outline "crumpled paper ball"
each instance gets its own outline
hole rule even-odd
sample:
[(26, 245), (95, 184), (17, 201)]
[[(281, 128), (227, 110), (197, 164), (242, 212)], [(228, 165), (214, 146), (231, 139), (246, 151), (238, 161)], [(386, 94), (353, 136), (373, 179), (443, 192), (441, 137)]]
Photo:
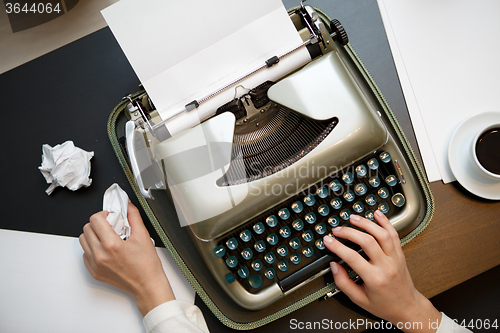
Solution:
[(42, 145), (42, 163), (39, 169), (46, 180), (51, 185), (47, 188), (46, 192), (49, 196), (57, 186), (66, 187), (73, 191), (77, 190), (83, 186), (87, 187), (91, 185), (92, 181), (89, 177), (91, 168), (90, 165), (90, 159), (94, 156), (94, 152), (88, 152), (80, 148), (76, 147), (72, 141), (67, 141), (62, 144), (57, 145), (53, 147), (47, 144)]
[(119, 237), (125, 240), (130, 236), (131, 229), (129, 224), (127, 215), (128, 205), (129, 199), (127, 194), (118, 184), (114, 183), (105, 192), (103, 198), (103, 211), (108, 211), (109, 213), (106, 219), (110, 224)]

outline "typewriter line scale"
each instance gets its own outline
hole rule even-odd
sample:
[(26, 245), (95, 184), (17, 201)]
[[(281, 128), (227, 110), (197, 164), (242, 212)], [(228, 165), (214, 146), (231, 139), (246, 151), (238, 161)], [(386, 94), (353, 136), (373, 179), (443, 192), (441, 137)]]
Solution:
[[(231, 160), (223, 175), (211, 178), (212, 193), (233, 192), (232, 203), (244, 187), (263, 190), (270, 185), (291, 189), (291, 193), (245, 196), (231, 209), (185, 228), (216, 281), (238, 306), (251, 310), (263, 309), (328, 272), (330, 261), (343, 262), (326, 248), (322, 240), (335, 226), (350, 226), (350, 214), (358, 214), (372, 221), (376, 209), (386, 214), (402, 238), (418, 225), (422, 206), (422, 197), (410, 167), (378, 110), (379, 104), (366, 82), (350, 60), (343, 47), (348, 42), (346, 33), (337, 20), (330, 22), (330, 28), (320, 20), (312, 6), (301, 6), (290, 16), (310, 53), (313, 61), (277, 82), (268, 81), (250, 89), (239, 85), (232, 88), (248, 90), (246, 94), (219, 107), (213, 117), (200, 124), (208, 131), (218, 132), (221, 123), (232, 124), (229, 153)], [(134, 163), (139, 153), (133, 145), (139, 137), (150, 150), (160, 151), (172, 144), (173, 140), (158, 141), (153, 130), (165, 122), (160, 119), (146, 94), (132, 100), (128, 107), (132, 119), (127, 126), (127, 148), (138, 186), (145, 189), (142, 193), (147, 197), (150, 193)], [(185, 192), (179, 194), (179, 203), (196, 214), (218, 198), (197, 198), (195, 188), (187, 183)], [(183, 174), (183, 164), (169, 164), (165, 158), (159, 168), (161, 174)], [(324, 173), (309, 174), (305, 177), (296, 176), (296, 171), (302, 168), (328, 170)], [(359, 252), (359, 246), (343, 239), (339, 240)], [(168, 191), (163, 180), (155, 187)], [(183, 111), (196, 107), (197, 101)]]

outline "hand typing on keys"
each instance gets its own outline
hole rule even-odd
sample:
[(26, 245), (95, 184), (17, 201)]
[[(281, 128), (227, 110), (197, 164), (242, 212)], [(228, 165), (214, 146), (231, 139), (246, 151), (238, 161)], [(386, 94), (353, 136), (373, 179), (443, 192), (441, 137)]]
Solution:
[[(345, 269), (335, 262), (331, 262), (331, 269), (337, 286), (356, 304), (375, 315), (389, 321), (395, 326), (399, 323), (421, 322), (423, 324), (418, 332), (436, 332), (428, 327), (429, 319), (432, 323), (441, 320), (441, 313), (432, 305), (430, 301), (416, 290), (408, 270), (398, 234), (387, 218), (378, 209), (374, 215), (376, 223), (356, 215), (350, 215), (350, 221), (353, 225), (366, 231), (367, 233), (348, 227), (338, 227), (331, 229), (334, 236), (349, 240), (360, 245), (370, 260), (364, 259), (360, 254), (344, 245), (333, 237), (325, 236), (323, 241), (325, 246), (348, 264), (365, 281), (361, 286), (350, 280)], [(404, 332), (415, 332), (410, 329)]]

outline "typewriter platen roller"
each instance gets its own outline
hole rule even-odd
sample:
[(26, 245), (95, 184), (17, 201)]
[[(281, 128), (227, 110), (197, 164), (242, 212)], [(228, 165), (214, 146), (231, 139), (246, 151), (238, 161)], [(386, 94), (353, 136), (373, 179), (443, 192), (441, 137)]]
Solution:
[[(130, 159), (141, 159), (134, 172), (139, 186), (149, 197), (151, 189), (170, 190), (179, 216), (208, 267), (224, 291), (241, 307), (256, 311), (268, 306), (329, 271), (329, 261), (341, 261), (325, 249), (321, 238), (337, 225), (349, 225), (349, 214), (358, 214), (372, 220), (375, 209), (384, 211), (402, 238), (420, 223), (422, 208), (422, 195), (413, 173), (380, 112), (380, 106), (375, 96), (342, 47), (347, 41), (347, 35), (337, 20), (330, 22), (330, 29), (320, 20), (312, 7), (304, 6), (290, 16), (304, 41), (316, 39), (307, 45), (313, 61), (276, 82), (268, 81), (250, 89), (237, 86), (233, 89), (246, 89), (248, 93), (219, 107), (214, 116), (197, 126), (160, 142), (151, 130), (151, 125), (140, 127), (139, 123), (158, 123), (153, 106), (147, 99), (131, 101), (129, 110), (136, 116), (126, 132)], [(206, 145), (193, 145), (201, 135)]]

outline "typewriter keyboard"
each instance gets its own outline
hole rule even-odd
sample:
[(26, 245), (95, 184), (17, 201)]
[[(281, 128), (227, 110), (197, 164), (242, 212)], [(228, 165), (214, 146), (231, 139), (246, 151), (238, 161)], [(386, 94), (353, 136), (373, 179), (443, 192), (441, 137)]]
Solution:
[[(405, 199), (396, 167), (387, 151), (375, 153), (312, 186), (259, 216), (249, 221), (239, 228), (220, 239), (212, 254), (224, 262), (229, 272), (225, 276), (228, 283), (239, 282), (249, 293), (258, 293), (260, 289), (277, 282), (285, 292), (328, 266), (330, 261), (340, 259), (325, 248), (322, 240), (325, 235), (330, 233), (331, 228), (343, 225), (348, 227), (350, 214), (358, 214), (370, 220), (374, 219), (373, 213), (377, 208), (389, 218), (400, 211), (405, 204)], [(358, 251), (358, 246), (346, 240), (340, 240)]]

